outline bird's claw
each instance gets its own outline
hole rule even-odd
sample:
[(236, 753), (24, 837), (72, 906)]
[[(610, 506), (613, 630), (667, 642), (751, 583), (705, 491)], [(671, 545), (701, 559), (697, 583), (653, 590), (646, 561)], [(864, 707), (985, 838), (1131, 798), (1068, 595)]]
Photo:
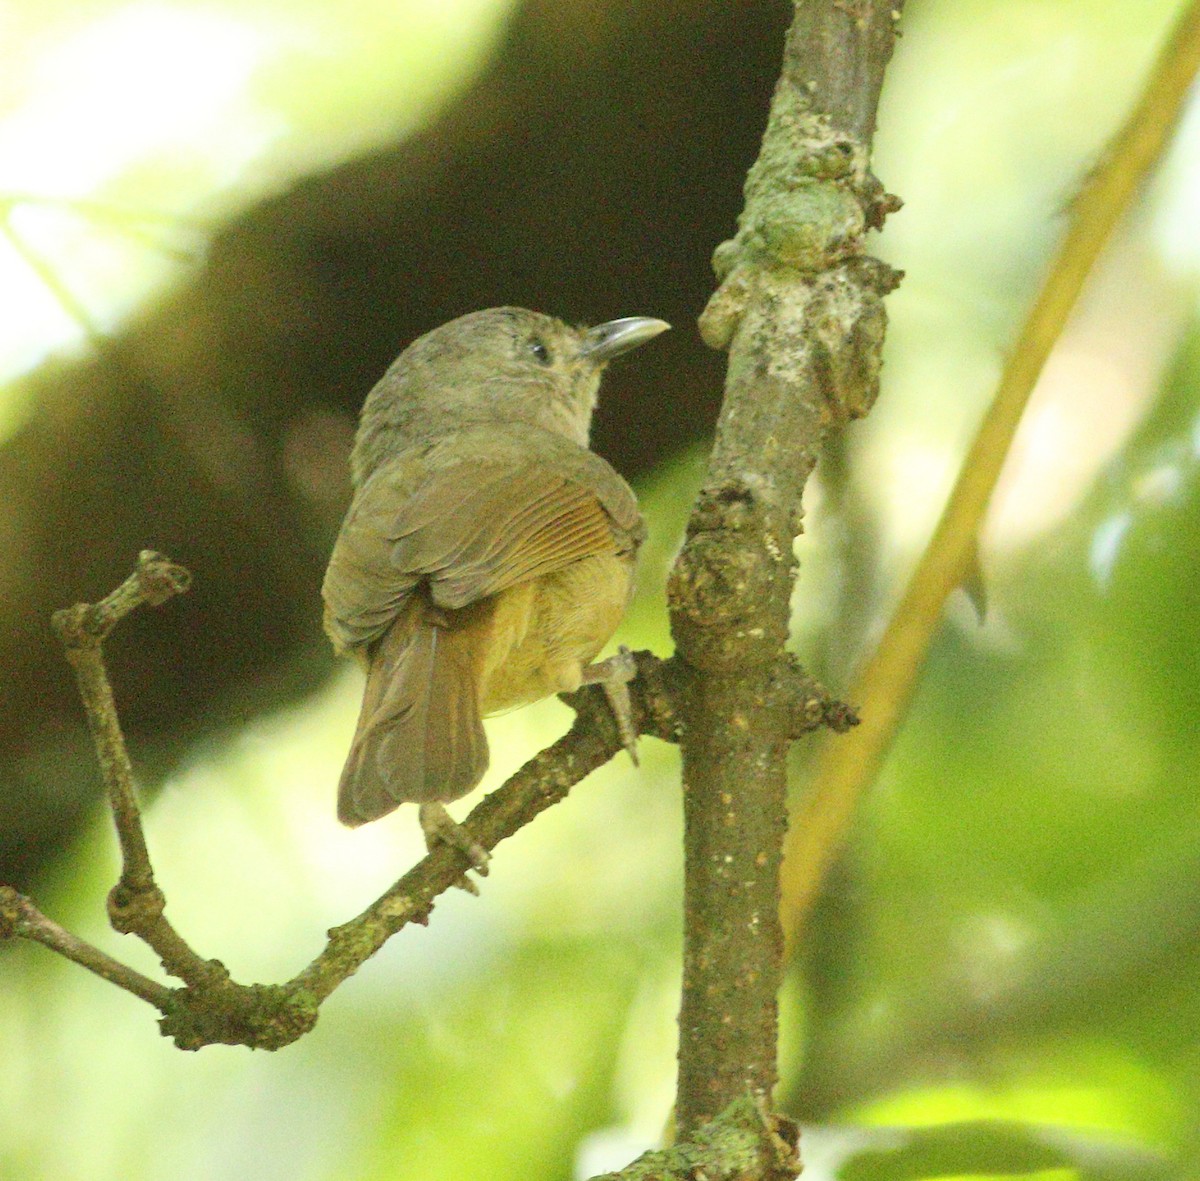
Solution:
[(622, 645), (616, 654), (583, 670), (583, 683), (598, 683), (604, 692), (615, 719), (622, 744), (635, 766), (640, 766), (637, 750), (637, 732), (633, 723), (632, 706), (628, 685), (637, 675), (637, 663), (631, 651)]
[[(419, 822), (424, 833), (427, 847), (431, 853), (440, 844), (448, 845), (463, 854), (471, 863), (472, 868), (481, 876), (488, 876), (490, 856), (483, 847), (471, 839), (466, 830), (452, 818), (441, 803), (424, 803), (419, 806)], [(465, 875), (454, 884), (470, 893), (478, 896), (479, 890), (473, 880)]]

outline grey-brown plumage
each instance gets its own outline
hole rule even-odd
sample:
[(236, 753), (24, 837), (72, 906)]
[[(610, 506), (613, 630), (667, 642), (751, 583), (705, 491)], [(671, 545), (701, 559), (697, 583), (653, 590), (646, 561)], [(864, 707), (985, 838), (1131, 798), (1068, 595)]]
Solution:
[(402, 353), (366, 399), (351, 461), (355, 495), (331, 557), (323, 588), (326, 629), (338, 651), (353, 651), (366, 664), (367, 682), (360, 719), (339, 787), (338, 816), (352, 826), (376, 819), (404, 802), (431, 803), (456, 799), (478, 784), (489, 762), (481, 717), (580, 686), (586, 667), (613, 633), (629, 600), (635, 555), (644, 530), (633, 494), (621, 477), (586, 445), (601, 372), (607, 360), (666, 329), (662, 321), (631, 317), (584, 331), (522, 308), (497, 308), (470, 314), (427, 333)]

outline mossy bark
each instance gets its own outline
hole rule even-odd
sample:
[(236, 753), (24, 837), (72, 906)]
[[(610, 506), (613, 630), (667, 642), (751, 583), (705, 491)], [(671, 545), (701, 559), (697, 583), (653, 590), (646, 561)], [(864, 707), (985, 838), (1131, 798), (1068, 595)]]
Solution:
[(669, 586), (673, 634), (686, 671), (681, 702), (685, 824), (685, 936), (677, 1121), (685, 1138), (746, 1091), (768, 1103), (776, 1078), (777, 995), (782, 961), (778, 879), (786, 816), (786, 760), (790, 734), (785, 691), (790, 666), (786, 644), (804, 485), (829, 432), (868, 412), (876, 397), (885, 324), (882, 297), (898, 283), (897, 273), (863, 253), (863, 236), (897, 205), (868, 170), (870, 135), (900, 5), (807, 0), (798, 4), (759, 157), (749, 172), (737, 234), (715, 250), (714, 267), (720, 284), (699, 322), (706, 343), (730, 350), (725, 395), (707, 477)]

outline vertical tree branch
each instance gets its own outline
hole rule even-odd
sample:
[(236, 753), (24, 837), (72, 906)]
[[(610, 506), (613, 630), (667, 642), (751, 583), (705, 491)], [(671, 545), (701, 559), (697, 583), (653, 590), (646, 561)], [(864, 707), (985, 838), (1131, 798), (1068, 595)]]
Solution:
[(685, 832), (685, 933), (677, 1120), (684, 1138), (746, 1092), (768, 1102), (776, 1080), (776, 998), (782, 963), (778, 877), (785, 826), (788, 662), (785, 650), (803, 488), (824, 435), (868, 410), (876, 397), (885, 318), (881, 299), (899, 280), (889, 267), (862, 254), (862, 237), (897, 206), (869, 172), (869, 146), (884, 69), (890, 56), (900, 4), (875, 0), (799, 0), (759, 157), (746, 179), (746, 203), (735, 238), (717, 248), (713, 262), (720, 284), (699, 322), (706, 343), (730, 350), (726, 392), (710, 467), (669, 585), (673, 634), (685, 672), (682, 693)]

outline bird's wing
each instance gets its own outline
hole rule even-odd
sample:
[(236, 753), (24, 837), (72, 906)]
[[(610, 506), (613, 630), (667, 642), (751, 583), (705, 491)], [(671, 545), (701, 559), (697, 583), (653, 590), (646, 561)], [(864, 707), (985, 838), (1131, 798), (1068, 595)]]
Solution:
[(409, 595), (424, 582), (434, 605), (454, 609), (593, 555), (634, 552), (644, 532), (632, 491), (601, 457), (558, 436), (532, 429), (463, 432), (419, 453), (407, 451), (376, 472), (360, 490), (335, 547), (324, 585), (327, 629), (340, 648), (367, 643), (381, 635)]

